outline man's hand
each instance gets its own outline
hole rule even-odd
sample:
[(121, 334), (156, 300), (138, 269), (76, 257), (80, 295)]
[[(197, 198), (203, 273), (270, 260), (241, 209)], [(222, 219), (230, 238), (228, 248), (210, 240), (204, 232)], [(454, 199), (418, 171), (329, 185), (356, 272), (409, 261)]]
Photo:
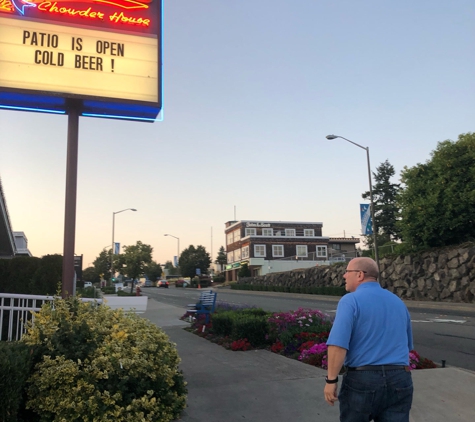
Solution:
[(337, 401), (338, 399), (337, 394), (338, 384), (336, 383), (334, 384), (326, 384), (324, 390), (324, 394), (325, 400), (329, 405), (333, 406), (336, 400)]

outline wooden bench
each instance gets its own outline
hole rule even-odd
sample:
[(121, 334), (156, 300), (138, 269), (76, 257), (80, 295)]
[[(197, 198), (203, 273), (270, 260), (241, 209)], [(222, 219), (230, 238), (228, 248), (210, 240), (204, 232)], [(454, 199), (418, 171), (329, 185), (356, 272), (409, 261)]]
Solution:
[(194, 304), (187, 304), (188, 308), (187, 312), (191, 314), (197, 314), (195, 315), (204, 314), (206, 317), (206, 323), (209, 323), (209, 315), (213, 313), (215, 310), (217, 293), (211, 291), (205, 291), (201, 293), (200, 297), (198, 302)]

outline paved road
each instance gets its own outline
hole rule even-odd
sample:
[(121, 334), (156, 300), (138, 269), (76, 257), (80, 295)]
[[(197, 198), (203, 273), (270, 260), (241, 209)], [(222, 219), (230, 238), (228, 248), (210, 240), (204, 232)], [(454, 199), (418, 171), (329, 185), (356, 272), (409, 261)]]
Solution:
[[(469, 304), (450, 304), (426, 302), (406, 302), (412, 318), (415, 349), (422, 355), (438, 363), (445, 359), (447, 365), (459, 367), (475, 371), (475, 305)], [(300, 307), (318, 309), (331, 315), (335, 313), (339, 298), (308, 295), (277, 293), (270, 292), (234, 291), (224, 288), (218, 288), (218, 300), (236, 304), (254, 305), (270, 311), (283, 311), (294, 310)], [(160, 302), (181, 307), (185, 310), (187, 304), (194, 303), (201, 291), (192, 289), (179, 289), (172, 287), (168, 289), (158, 288), (145, 288), (142, 292)]]

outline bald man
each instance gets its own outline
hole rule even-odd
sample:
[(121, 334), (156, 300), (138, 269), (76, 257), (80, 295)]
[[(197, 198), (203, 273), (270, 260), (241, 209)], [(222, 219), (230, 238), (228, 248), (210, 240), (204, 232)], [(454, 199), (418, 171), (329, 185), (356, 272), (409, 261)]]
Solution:
[[(324, 393), (325, 399), (332, 407), (338, 399), (340, 401), (340, 422), (408, 422), (413, 394), (412, 378), (409, 368), (409, 352), (413, 347), (411, 321), (407, 308), (400, 298), (381, 287), (378, 281), (378, 269), (375, 261), (369, 258), (355, 258), (349, 262), (344, 276), (349, 294), (342, 297), (338, 305), (335, 320), (327, 342), (328, 350), (328, 371)], [(346, 372), (343, 376), (340, 392), (337, 397), (339, 374), (344, 364)]]

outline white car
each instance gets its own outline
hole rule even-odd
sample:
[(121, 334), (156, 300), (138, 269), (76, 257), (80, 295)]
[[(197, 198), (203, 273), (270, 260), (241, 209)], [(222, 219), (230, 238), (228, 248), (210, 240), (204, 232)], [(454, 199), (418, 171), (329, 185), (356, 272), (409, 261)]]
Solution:
[(84, 283), (84, 288), (93, 287), (92, 282), (87, 281), (85, 282)]

